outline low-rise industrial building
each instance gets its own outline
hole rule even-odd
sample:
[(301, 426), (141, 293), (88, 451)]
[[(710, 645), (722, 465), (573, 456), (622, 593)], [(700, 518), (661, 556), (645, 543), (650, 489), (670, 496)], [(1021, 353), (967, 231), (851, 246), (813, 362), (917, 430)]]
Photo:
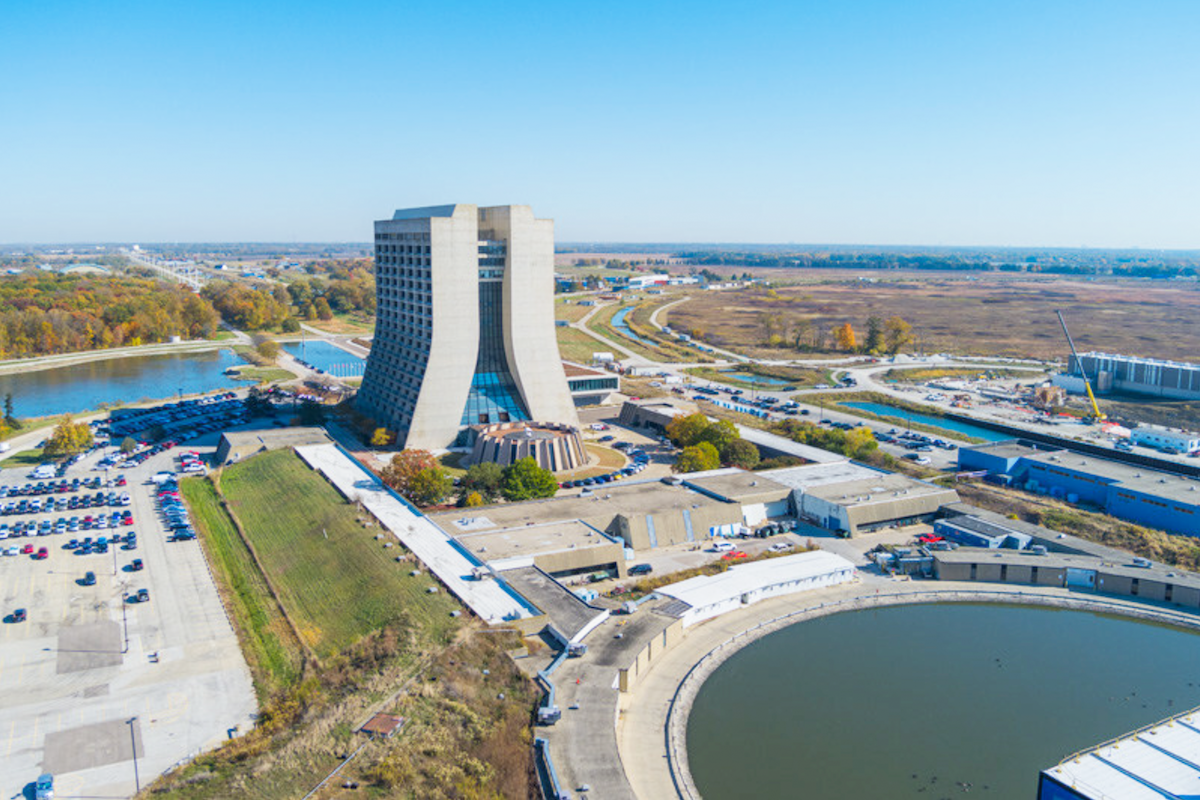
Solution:
[(1038, 450), (1012, 442), (960, 449), (959, 466), (963, 469), (980, 469), (1003, 476), (1014, 486), (1074, 503), (1087, 503), (1115, 516), (1145, 525), (1187, 535), (1200, 536), (1200, 482), (1191, 478), (1090, 455), (1064, 450)]
[(431, 519), (474, 557), (499, 571), (531, 563), (557, 578), (605, 571), (619, 577), (626, 576), (624, 545), (622, 541), (576, 519), (513, 527), (498, 527), (487, 510), (464, 510), (433, 515)]
[(1200, 780), (1200, 709), (1193, 709), (1166, 720), (1073, 755), (1056, 766), (1043, 771), (1040, 776), (1037, 798), (1043, 800), (1160, 800), (1164, 798), (1195, 798)]
[(943, 537), (947, 540), (963, 545), (991, 549), (1003, 548), (1017, 550), (1023, 550), (1031, 544), (1033, 538), (1028, 534), (1014, 529), (1008, 525), (987, 520), (971, 515), (957, 515), (952, 517), (935, 520), (934, 525), (934, 533)]
[(1194, 432), (1151, 425), (1140, 425), (1131, 430), (1131, 438), (1134, 444), (1159, 449), (1173, 449), (1183, 453), (1189, 453), (1200, 450), (1200, 435)]
[(733, 468), (681, 476), (684, 485), (721, 501), (736, 504), (741, 507), (743, 524), (754, 527), (770, 518), (791, 516), (793, 512), (790, 501), (792, 491), (790, 487), (774, 480), (762, 473), (756, 473)]
[(332, 441), (323, 429), (314, 427), (290, 427), (245, 431), (234, 431), (223, 433), (219, 441), (214, 457), (216, 465), (224, 465), (244, 460), (258, 453), (290, 447), (297, 447), (331, 443)]
[(1191, 609), (1200, 609), (1200, 577), (1193, 573), (1155, 565), (1139, 566), (1131, 556), (1119, 563), (1085, 555), (1056, 553), (1038, 554), (1017, 551), (960, 547), (954, 550), (932, 552), (934, 575), (940, 580), (1010, 583), (1059, 587), (1168, 603)]
[[(579, 520), (597, 530), (622, 539), (626, 546), (639, 550), (686, 542), (701, 542), (707, 539), (710, 527), (744, 522), (742, 507), (736, 503), (723, 501), (680, 484), (674, 485), (654, 481), (604, 485), (588, 495), (570, 495), (543, 500), (492, 506), (472, 510), (472, 516), (485, 518), (497, 529), (513, 529), (555, 522)], [(430, 515), (432, 519), (454, 535), (459, 535), (453, 518), (463, 516), (461, 511)]]
[(599, 370), (568, 362), (563, 362), (563, 367), (567, 378), (568, 388), (576, 406), (604, 405), (613, 401), (613, 395), (620, 390), (620, 375), (603, 370)]
[(856, 577), (856, 569), (850, 561), (838, 555), (823, 551), (812, 551), (804, 553), (734, 566), (720, 574), (692, 578), (660, 588), (656, 592), (680, 600), (686, 607), (677, 611), (685, 627), (769, 598), (821, 588), (851, 581)]

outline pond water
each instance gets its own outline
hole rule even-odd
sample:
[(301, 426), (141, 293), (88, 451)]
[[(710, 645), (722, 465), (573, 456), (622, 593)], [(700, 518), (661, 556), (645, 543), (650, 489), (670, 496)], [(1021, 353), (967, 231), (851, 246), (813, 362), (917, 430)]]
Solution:
[(926, 414), (912, 412), (878, 403), (855, 401), (842, 401), (837, 404), (868, 411), (878, 416), (896, 420), (899, 424), (906, 424), (909, 420), (987, 441), (1002, 441), (1014, 438), (1012, 434), (1008, 434), (953, 420)]
[(793, 385), (797, 382), (746, 372), (724, 372), (722, 375), (747, 383), (768, 386), (782, 386)]
[(322, 340), (283, 343), (283, 349), (293, 356), (318, 369), (337, 377), (350, 377), (362, 375), (366, 364), (365, 360)]
[(740, 800), (744, 798), (920, 798), (926, 800), (961, 797), (967, 783), (972, 797), (994, 800), (1028, 800), (1035, 796), (1039, 772), (1078, 751), (1200, 704), (1200, 635), (1174, 628), (1084, 612), (1017, 606), (944, 604), (901, 606), (840, 614), (794, 625), (756, 641), (723, 663), (701, 687), (688, 721), (687, 746), (692, 774), (704, 800)]
[(0, 397), (9, 392), (13, 394), (17, 417), (33, 417), (89, 411), (108, 403), (174, 398), (180, 393), (189, 394), (247, 385), (223, 374), (228, 367), (245, 363), (229, 349), (197, 352), (105, 359), (52, 369), (0, 376)]
[(633, 307), (627, 307), (620, 310), (613, 315), (611, 319), (611, 323), (614, 328), (624, 335), (640, 343), (652, 346), (654, 343), (647, 340), (634, 333), (629, 327), (625, 321), (626, 317), (633, 309)]

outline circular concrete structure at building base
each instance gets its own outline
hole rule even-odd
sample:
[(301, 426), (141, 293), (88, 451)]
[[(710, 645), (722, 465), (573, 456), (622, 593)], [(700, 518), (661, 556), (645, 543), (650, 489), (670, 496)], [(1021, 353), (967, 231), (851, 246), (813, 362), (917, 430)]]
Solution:
[(471, 463), (491, 462), (507, 466), (523, 458), (532, 457), (540, 466), (553, 472), (572, 471), (587, 465), (587, 457), (580, 432), (577, 428), (564, 424), (532, 421), (534, 422), (508, 422), (476, 427), (474, 444), (471, 456)]

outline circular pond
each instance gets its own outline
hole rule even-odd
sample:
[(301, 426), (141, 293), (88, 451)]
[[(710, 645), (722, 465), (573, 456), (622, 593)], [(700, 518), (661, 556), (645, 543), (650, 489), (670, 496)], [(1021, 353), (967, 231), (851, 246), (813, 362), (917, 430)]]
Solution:
[(834, 615), (792, 626), (754, 642), (722, 664), (701, 687), (688, 718), (687, 745), (692, 777), (705, 800), (735, 800), (739, 798), (958, 798), (965, 793), (993, 800), (1026, 800), (1036, 794), (1038, 773), (1071, 753), (1200, 704), (1200, 635), (1179, 629), (1091, 613), (1018, 606), (949, 604), (900, 606)]

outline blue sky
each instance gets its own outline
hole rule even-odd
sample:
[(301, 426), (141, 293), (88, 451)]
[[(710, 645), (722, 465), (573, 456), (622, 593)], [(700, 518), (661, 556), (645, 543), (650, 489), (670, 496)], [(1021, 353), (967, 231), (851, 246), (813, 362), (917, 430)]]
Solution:
[(0, 43), (0, 242), (367, 240), (372, 222), (399, 207), (450, 202), (525, 203), (556, 222), (560, 241), (767, 242), (1200, 248), (1200, 2), (1170, 2), (799, 2), (412, 3), (408, 2), (63, 2), (5, 3)]

